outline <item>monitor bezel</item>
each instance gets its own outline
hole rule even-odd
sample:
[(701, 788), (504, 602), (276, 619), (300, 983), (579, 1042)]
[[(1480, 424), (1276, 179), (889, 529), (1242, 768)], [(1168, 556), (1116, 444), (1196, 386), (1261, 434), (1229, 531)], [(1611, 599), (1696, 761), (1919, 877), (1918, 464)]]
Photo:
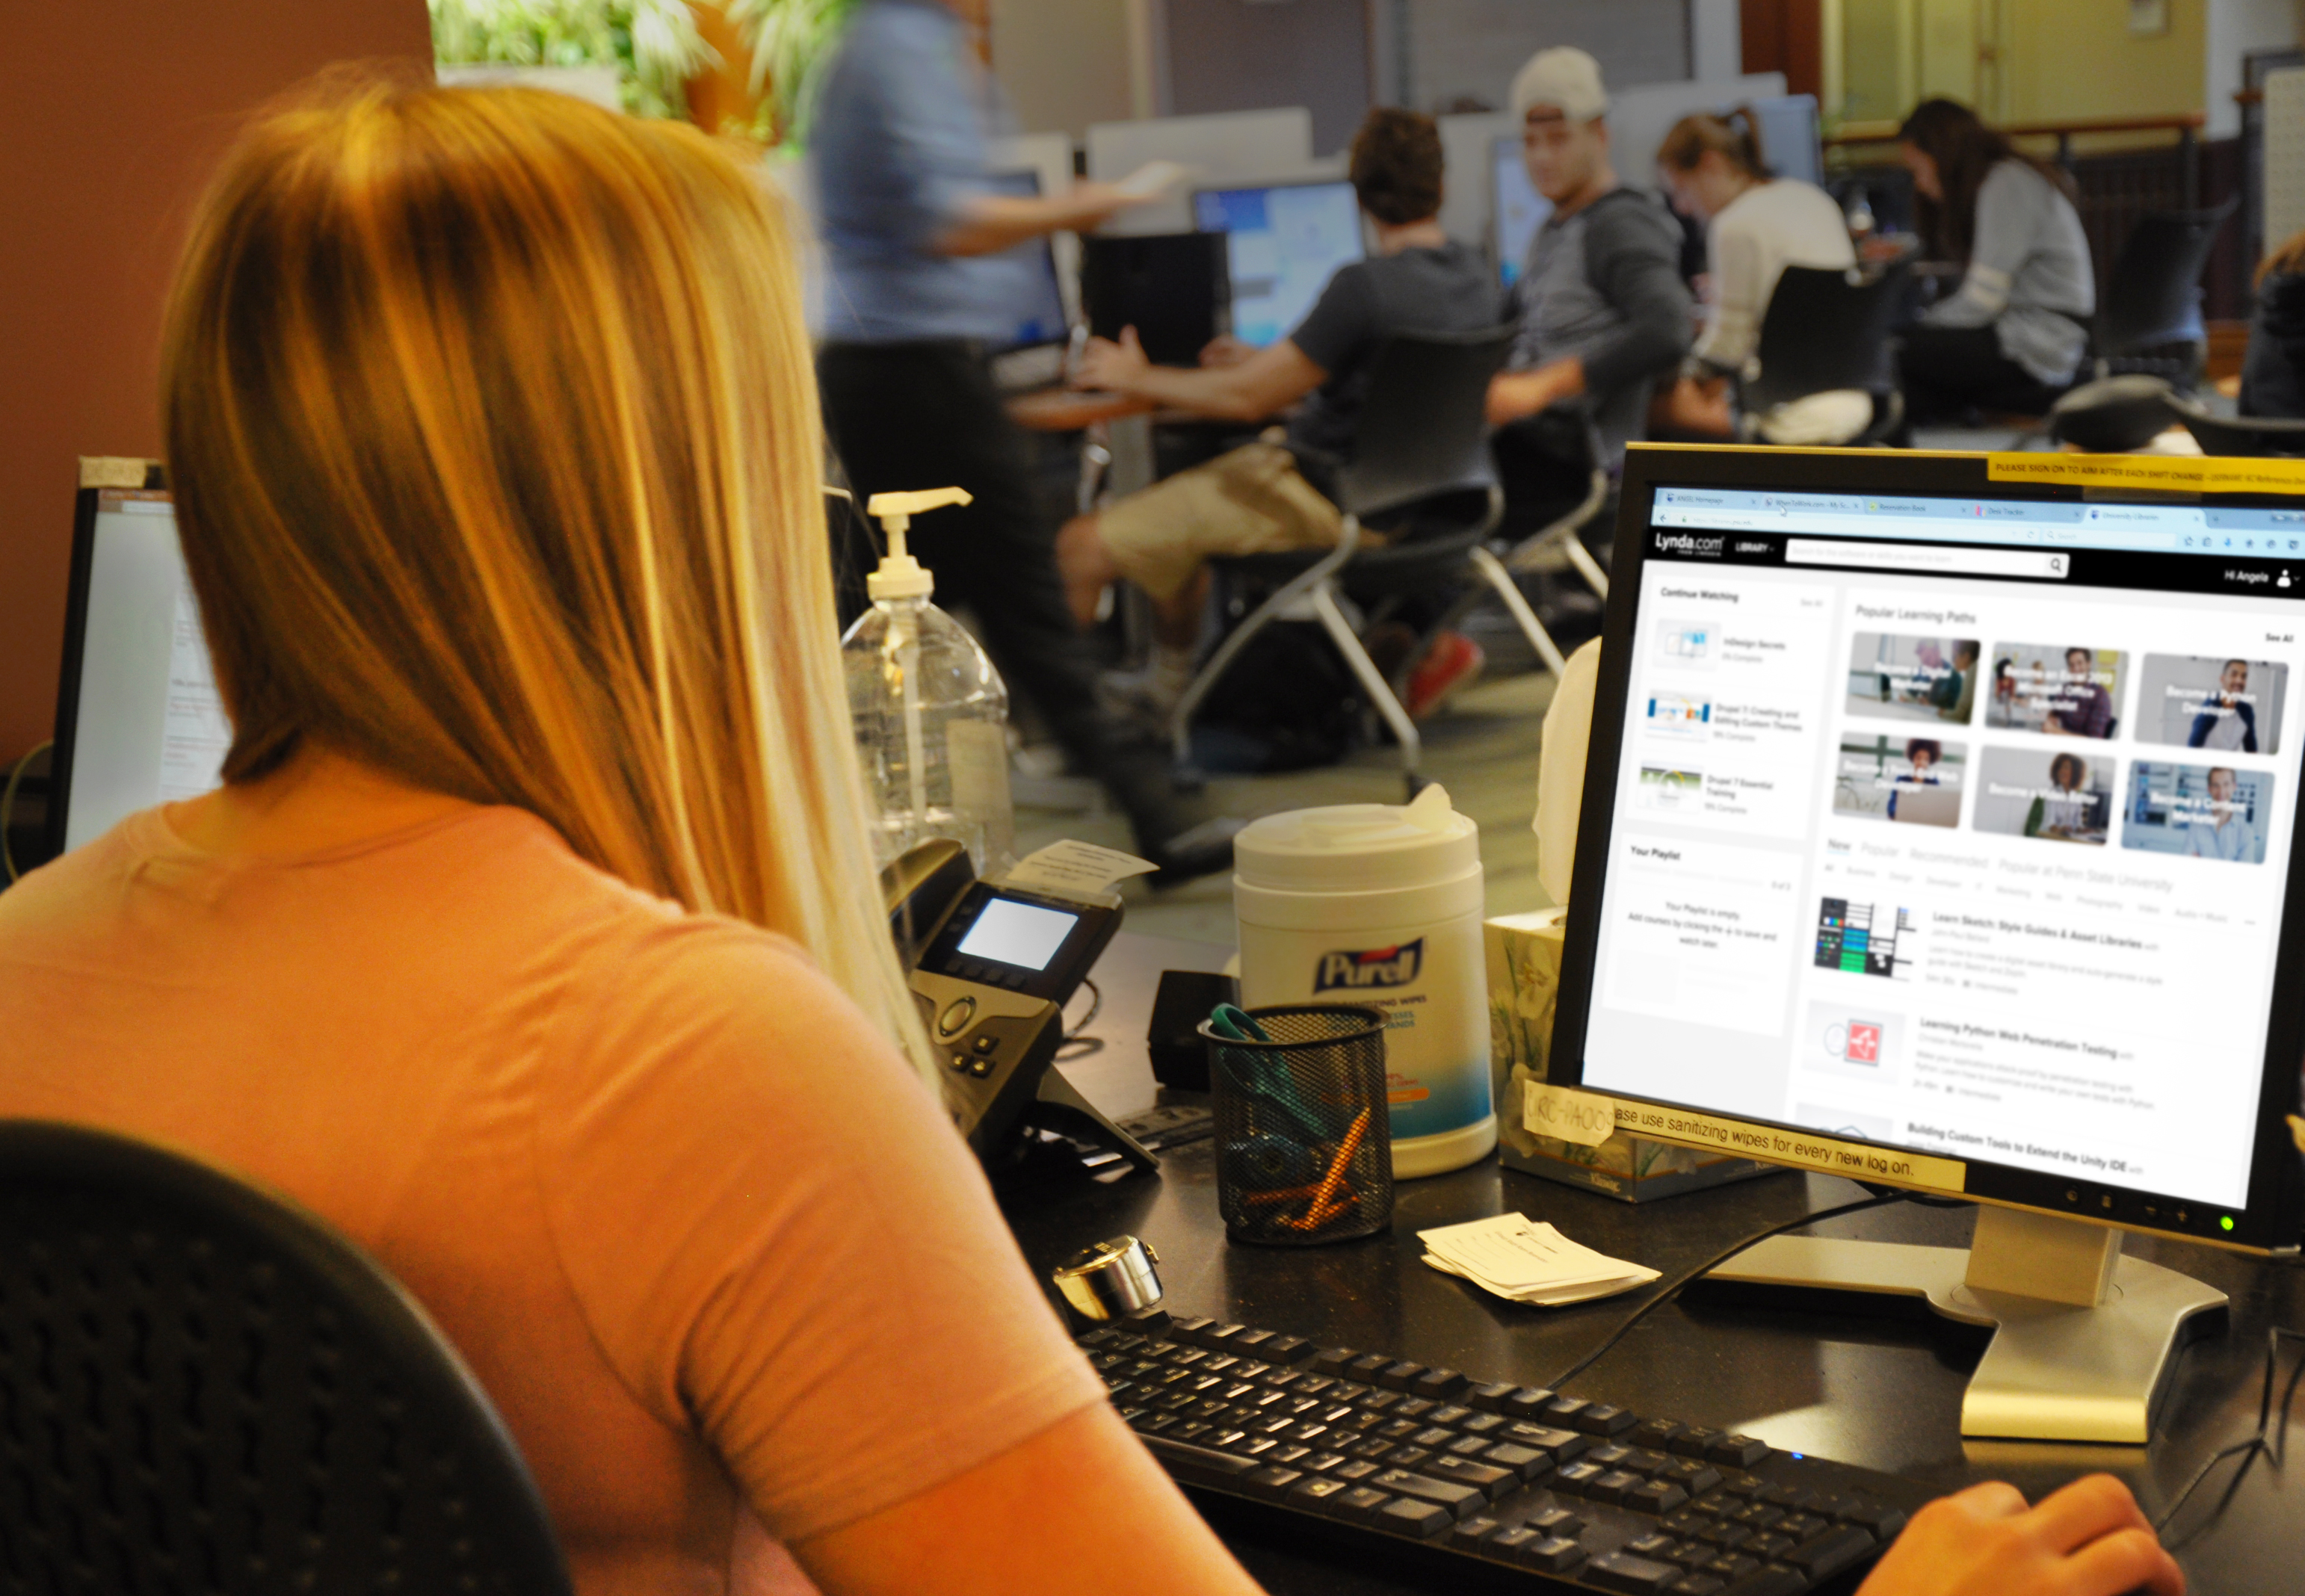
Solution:
[[(1984, 497), (2061, 502), (2200, 503), (2216, 506), (2296, 508), (2294, 497), (2260, 494), (2173, 495), (1990, 480), (1986, 454), (1635, 444), (1628, 451), (1620, 494), (1573, 877), (1552, 1048), (1551, 1079), (1564, 1085), (1581, 1085), (1603, 894), (1596, 887), (1606, 877), (1632, 665), (1631, 641), (1654, 493), (1661, 487), (1770, 489)], [(2275, 1005), (2267, 1040), (2247, 1203), (2238, 1210), (1966, 1157), (1966, 1198), (2257, 1253), (2298, 1251), (2305, 1194), (2299, 1149), (2288, 1120), (2299, 1109), (2300, 1061), (2305, 1058), (2305, 1005)], [(2305, 913), (2284, 914), (2271, 989), (2291, 993), (2305, 977)], [(1610, 1098), (1700, 1111), (1715, 1121), (1816, 1135), (1812, 1129), (1608, 1089)], [(2292, 847), (2285, 901), (2305, 906), (2305, 846)], [(1833, 1139), (1902, 1154), (1917, 1150), (1839, 1134)], [(2190, 1216), (2181, 1225), (2165, 1209), (2178, 1204)], [(1884, 1176), (1880, 1184), (1930, 1187)]]
[(64, 853), (87, 627), (96, 519), (104, 488), (84, 486), (77, 489), (66, 596), (63, 646), (51, 751), (44, 828), (46, 857), (52, 860)]

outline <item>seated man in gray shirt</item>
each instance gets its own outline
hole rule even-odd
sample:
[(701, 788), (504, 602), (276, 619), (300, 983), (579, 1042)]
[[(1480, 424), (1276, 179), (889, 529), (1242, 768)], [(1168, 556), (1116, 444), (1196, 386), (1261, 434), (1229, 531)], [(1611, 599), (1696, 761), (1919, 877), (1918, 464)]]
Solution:
[(1242, 423), (1262, 420), (1303, 401), (1286, 428), (1072, 522), (1059, 537), (1058, 558), (1076, 616), (1091, 622), (1106, 585), (1125, 575), (1150, 596), (1155, 614), (1155, 698), (1182, 691), (1196, 641), (1208, 556), (1332, 546), (1340, 535), (1341, 515), (1321, 485), (1352, 457), (1375, 354), (1395, 333), (1482, 331), (1504, 320), (1501, 299), (1479, 254), (1447, 238), (1437, 219), (1442, 196), (1442, 149), (1433, 119), (1419, 113), (1382, 107), (1371, 112), (1352, 144), (1350, 177), (1377, 238), (1374, 257), (1340, 267), (1291, 335), (1260, 351), (1221, 338), (1204, 352), (1198, 370), (1150, 365), (1130, 329), (1118, 343), (1093, 341), (1081, 361), (1075, 386), (1144, 396), (1168, 408)]
[(1626, 443), (1643, 431), (1654, 381), (1675, 369), (1693, 342), (1693, 301), (1679, 273), (1681, 232), (1660, 202), (1620, 183), (1610, 160), (1605, 92), (1596, 62), (1582, 50), (1559, 47), (1538, 53), (1523, 67), (1512, 88), (1531, 181), (1553, 208), (1535, 235), (1514, 294), (1523, 327), (1511, 365), (1492, 386), (1489, 410), (1508, 497), (1506, 531), (1523, 535), (1584, 498), (1594, 467), (1617, 469)]

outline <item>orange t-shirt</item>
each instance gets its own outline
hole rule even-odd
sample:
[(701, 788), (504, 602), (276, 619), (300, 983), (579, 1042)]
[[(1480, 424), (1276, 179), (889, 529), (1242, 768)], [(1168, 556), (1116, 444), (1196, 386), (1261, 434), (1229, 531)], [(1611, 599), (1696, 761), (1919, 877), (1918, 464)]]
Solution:
[(149, 810), (0, 896), (0, 1115), (85, 1122), (183, 1148), (297, 1198), (369, 1250), (427, 1305), (503, 1413), (544, 1493), (583, 1596), (724, 1592), (745, 1507), (777, 1541), (798, 1541), (904, 1501), (1012, 1447), (1102, 1396), (1027, 1272), (976, 1167), (914, 1071), (794, 946), (764, 931), (652, 899), (580, 861), (545, 823), (518, 809), (479, 808), (369, 843), (294, 859), (224, 857), (194, 850)]

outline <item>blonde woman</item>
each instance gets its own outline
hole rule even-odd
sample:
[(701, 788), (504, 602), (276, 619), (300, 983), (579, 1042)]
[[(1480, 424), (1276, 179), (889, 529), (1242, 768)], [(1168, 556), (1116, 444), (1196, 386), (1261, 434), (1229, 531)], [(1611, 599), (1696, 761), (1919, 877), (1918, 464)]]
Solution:
[(1253, 1587), (1115, 1416), (1027, 1274), (979, 1176), (911, 1062), (922, 1047), (877, 904), (838, 660), (821, 508), (816, 402), (787, 243), (749, 181), (698, 134), (534, 92), (401, 89), (368, 83), (268, 115), (243, 136), (206, 198), (167, 311), (164, 418), (183, 539), (235, 738), (220, 793), (142, 813), (0, 896), (0, 1113), (88, 1122), (183, 1147), (301, 1198), (379, 1257), (442, 1322), (507, 1419), (544, 1491), (583, 1596), (809, 1588), (838, 1592), (1058, 1592), (1093, 1566), (1104, 1591), (1248, 1592)]

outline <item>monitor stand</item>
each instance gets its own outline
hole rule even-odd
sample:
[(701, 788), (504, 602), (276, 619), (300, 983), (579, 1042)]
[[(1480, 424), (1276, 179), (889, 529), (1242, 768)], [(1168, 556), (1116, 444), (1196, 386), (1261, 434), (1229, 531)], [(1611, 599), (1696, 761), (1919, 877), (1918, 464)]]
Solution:
[(1922, 1297), (1942, 1317), (1995, 1330), (1964, 1395), (1961, 1429), (1965, 1437), (2142, 1444), (2148, 1439), (2153, 1403), (2172, 1357), (2196, 1316), (2225, 1308), (2227, 1295), (2186, 1275), (2122, 1253), (2122, 1231), (2051, 1215), (1982, 1205), (1970, 1250), (1802, 1236), (1771, 1237), (1712, 1271), (1706, 1279), (1727, 1284)]

